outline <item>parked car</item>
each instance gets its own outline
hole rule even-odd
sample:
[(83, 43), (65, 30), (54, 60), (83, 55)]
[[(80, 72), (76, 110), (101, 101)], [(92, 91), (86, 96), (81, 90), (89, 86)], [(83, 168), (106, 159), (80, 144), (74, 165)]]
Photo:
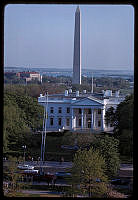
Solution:
[(23, 170), (33, 170), (34, 168), (34, 166), (26, 165), (18, 165), (17, 168)]
[(129, 180), (121, 179), (112, 179), (111, 182), (111, 184), (116, 185), (128, 185), (130, 181)]
[(30, 169), (32, 170), (28, 169), (30, 170), (25, 170), (21, 173), (30, 174), (38, 174), (39, 172), (39, 170)]
[(81, 146), (80, 149), (83, 150), (89, 150), (91, 147), (91, 145), (83, 145), (85, 146)]
[(71, 173), (65, 172), (56, 172), (55, 174), (57, 178), (61, 179), (64, 178), (69, 178), (71, 175)]
[(39, 175), (39, 170), (22, 170), (20, 173), (23, 175), (24, 181), (29, 181), (26, 179), (30, 178), (33, 178), (34, 180), (34, 177)]
[(74, 146), (67, 145), (61, 145), (61, 148), (67, 150), (72, 150), (76, 151), (80, 148), (76, 145)]

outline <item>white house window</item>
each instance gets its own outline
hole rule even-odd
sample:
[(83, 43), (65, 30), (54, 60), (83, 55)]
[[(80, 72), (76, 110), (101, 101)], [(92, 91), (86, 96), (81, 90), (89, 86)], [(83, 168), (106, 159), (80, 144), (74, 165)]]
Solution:
[(81, 114), (81, 108), (79, 108), (79, 114)]
[(88, 109), (88, 114), (91, 114), (91, 109)]
[(59, 107), (58, 110), (59, 113), (62, 113), (62, 107)]
[(79, 126), (81, 126), (81, 117), (79, 120)]
[(58, 125), (61, 126), (62, 119), (60, 118), (58, 118)]
[(67, 113), (70, 113), (70, 107), (67, 107)]
[(98, 114), (101, 114), (101, 109), (98, 109)]
[(53, 118), (50, 118), (50, 125), (53, 126)]
[(53, 107), (50, 107), (50, 113), (53, 113), (54, 111)]
[(101, 121), (98, 121), (98, 127), (101, 127)]
[(70, 119), (68, 117), (66, 120), (66, 126), (70, 126)]

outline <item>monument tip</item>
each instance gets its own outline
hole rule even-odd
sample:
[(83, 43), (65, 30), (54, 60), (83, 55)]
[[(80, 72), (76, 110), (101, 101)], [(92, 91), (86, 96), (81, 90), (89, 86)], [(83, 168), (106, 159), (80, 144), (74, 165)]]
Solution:
[(80, 9), (78, 5), (76, 11), (76, 12), (80, 12)]

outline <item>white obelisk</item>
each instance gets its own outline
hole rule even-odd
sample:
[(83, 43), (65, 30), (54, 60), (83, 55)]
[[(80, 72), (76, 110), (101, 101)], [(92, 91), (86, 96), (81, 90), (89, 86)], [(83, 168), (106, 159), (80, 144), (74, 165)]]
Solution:
[(75, 13), (75, 23), (74, 38), (74, 49), (73, 64), (73, 78), (72, 83), (75, 84), (81, 84), (81, 17), (80, 10), (79, 6), (78, 6)]

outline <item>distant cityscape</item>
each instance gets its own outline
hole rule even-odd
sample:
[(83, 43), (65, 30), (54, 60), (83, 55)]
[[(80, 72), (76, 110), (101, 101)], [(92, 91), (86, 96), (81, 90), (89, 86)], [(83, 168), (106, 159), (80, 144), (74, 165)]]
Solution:
[[(5, 67), (4, 70), (4, 72), (14, 72), (29, 71), (35, 71), (40, 73), (40, 75), (55, 76), (53, 77), (62, 76), (68, 76), (72, 77), (73, 71), (72, 73), (72, 68), (63, 69), (59, 68), (47, 68), (25, 67)], [(94, 78), (95, 77), (109, 77), (116, 78), (118, 77), (126, 79), (131, 79), (132, 82), (134, 78), (134, 71), (126, 70), (105, 70), (87, 69), (82, 69), (82, 76), (87, 77), (91, 77), (93, 73)]]

